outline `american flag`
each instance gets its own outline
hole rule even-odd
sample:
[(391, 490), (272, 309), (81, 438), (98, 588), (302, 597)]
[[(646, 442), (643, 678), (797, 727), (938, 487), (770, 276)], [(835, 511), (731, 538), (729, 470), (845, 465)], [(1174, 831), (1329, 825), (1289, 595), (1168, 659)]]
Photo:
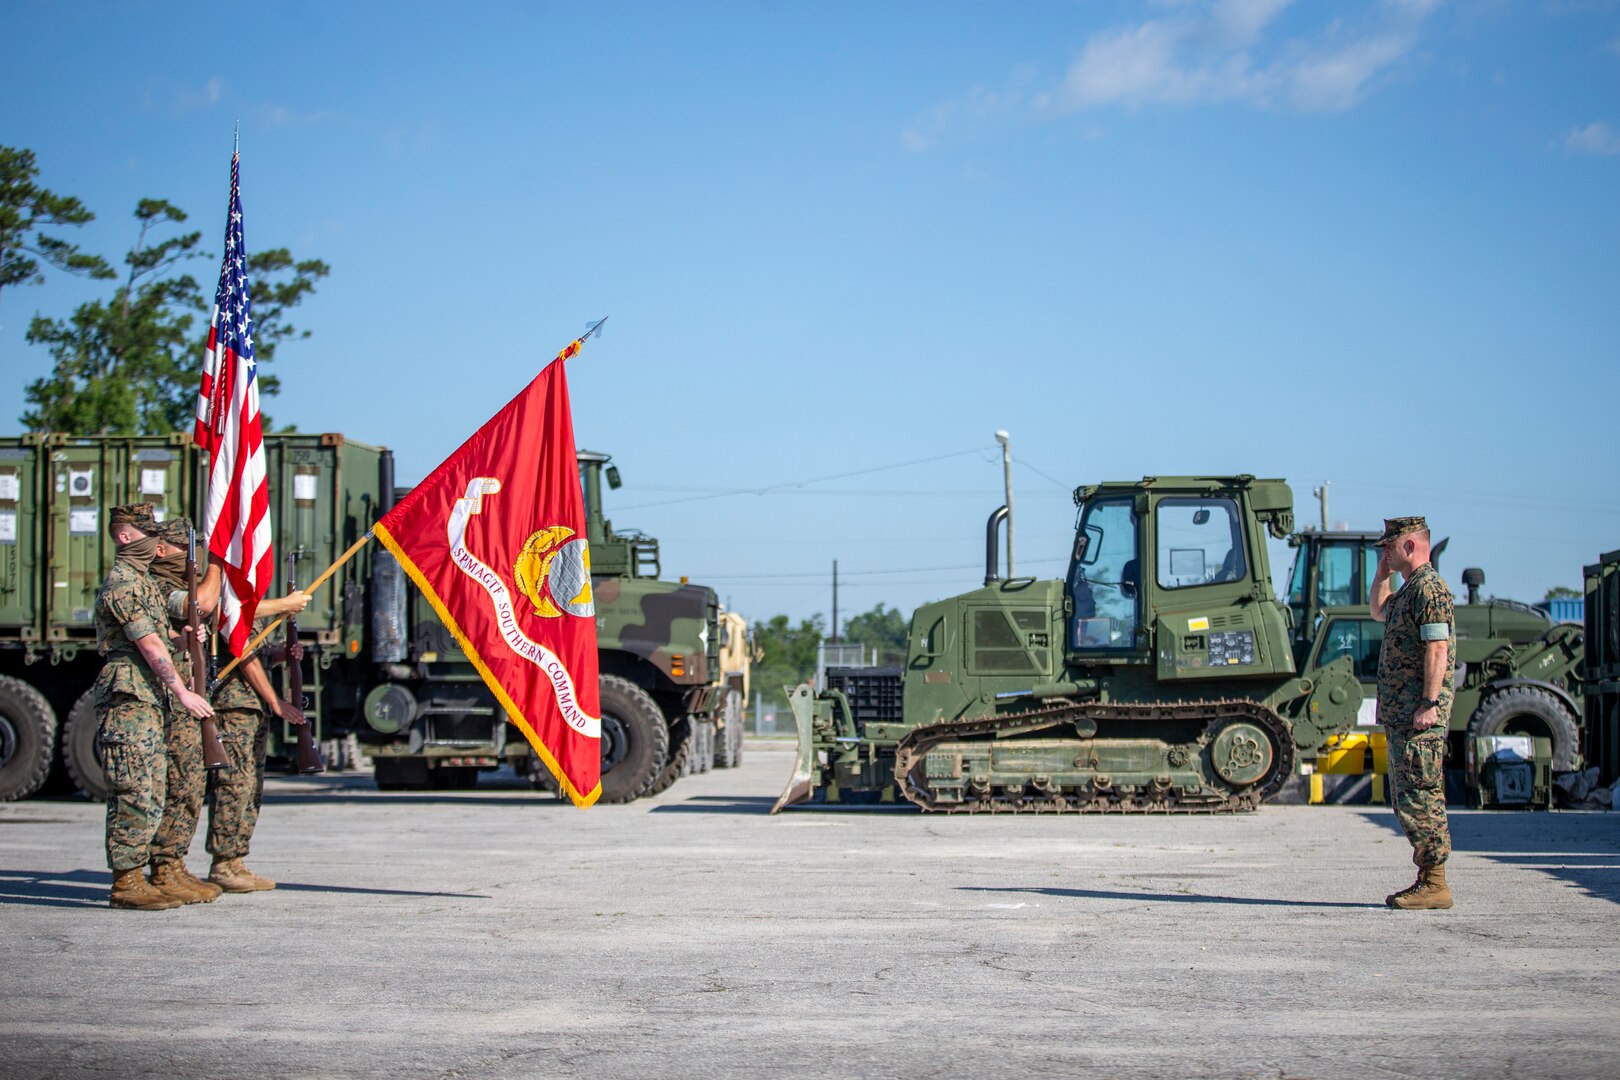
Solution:
[(200, 530), (209, 552), (224, 562), (220, 628), (234, 654), (240, 655), (249, 637), (257, 605), (269, 589), (274, 567), (265, 460), (253, 346), (253, 326), (239, 187), (239, 154), (233, 154), (229, 210), (224, 253), (204, 363), (194, 438), (197, 445), (211, 453), (206, 503)]

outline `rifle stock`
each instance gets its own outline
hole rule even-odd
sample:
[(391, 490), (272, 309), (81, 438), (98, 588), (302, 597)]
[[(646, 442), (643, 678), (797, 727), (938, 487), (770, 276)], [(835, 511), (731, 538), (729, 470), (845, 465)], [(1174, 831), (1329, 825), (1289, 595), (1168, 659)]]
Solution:
[[(286, 619), (286, 687), (288, 703), (301, 712), (304, 706), (303, 676), (302, 659), (294, 657), (295, 647), (298, 643), (298, 632), (296, 618), (289, 614)], [(324, 763), (313, 735), (313, 723), (306, 715), (305, 722), (294, 727), (297, 738), (295, 769), (298, 774), (317, 774), (325, 771)], [(296, 554), (288, 554), (288, 593), (295, 591)]]
[[(204, 624), (199, 605), (196, 559), (196, 538), (194, 530), (190, 537), (187, 567), (188, 619), (188, 636), (187, 647), (190, 658), (190, 681), (192, 691), (206, 699), (209, 695), (207, 680), (207, 660), (203, 644)], [(205, 769), (209, 771), (227, 770), (231, 767), (229, 756), (224, 747), (215, 721), (211, 717), (199, 720)]]

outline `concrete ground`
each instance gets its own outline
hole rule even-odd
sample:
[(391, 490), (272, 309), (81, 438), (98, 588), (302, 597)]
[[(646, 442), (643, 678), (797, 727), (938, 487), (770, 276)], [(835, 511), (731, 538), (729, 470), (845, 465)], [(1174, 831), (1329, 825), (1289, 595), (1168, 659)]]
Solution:
[[(684, 779), (661, 798), (581, 813), (514, 784), (459, 793), (376, 793), (357, 775), (273, 780), (251, 864), (283, 882), (279, 890), (154, 914), (106, 909), (100, 806), (68, 800), (0, 805), (0, 1077), (753, 1077), (757, 1076), (1592, 1077), (1620, 1075), (1620, 814), (1455, 813), (1451, 876), (1460, 906), (1449, 912), (1391, 913), (1380, 899), (1412, 879), (1408, 848), (1385, 810), (1280, 806), (1237, 818), (943, 817), (901, 810), (765, 813), (790, 768), (787, 751), (752, 746), (741, 768)], [(199, 840), (191, 865), (207, 867)]]

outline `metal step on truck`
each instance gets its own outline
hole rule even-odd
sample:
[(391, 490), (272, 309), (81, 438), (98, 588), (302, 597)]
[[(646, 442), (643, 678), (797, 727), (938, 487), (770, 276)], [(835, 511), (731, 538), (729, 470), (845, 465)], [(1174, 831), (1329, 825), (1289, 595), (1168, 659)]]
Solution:
[[(53, 434), (0, 438), (0, 800), (75, 787), (91, 798), (105, 798), (90, 688), (100, 668), (92, 620), (96, 591), (115, 555), (104, 526), (107, 509), (132, 500), (153, 502), (159, 515), (194, 512), (202, 466), (188, 436), (76, 436)], [(388, 786), (464, 786), (505, 760), (530, 772), (528, 744), (517, 737), (432, 611), (381, 546), (368, 545), (318, 589), (299, 621), (307, 712), (334, 763), (351, 734), (377, 765), (378, 782)], [(657, 541), (637, 534), (615, 534), (601, 512), (601, 480), (617, 485), (606, 455), (581, 453), (580, 468), (589, 512), (603, 674), (604, 730), (604, 798), (623, 802), (671, 783), (684, 770), (734, 762), (739, 754), (747, 671), (746, 624), (720, 611), (712, 589), (659, 580)], [(286, 554), (296, 554), (296, 580), (309, 581), (370, 528), (397, 496), (391, 451), (333, 435), (269, 435), (265, 441), (278, 566), (272, 594), (286, 592)], [(272, 755), (283, 757), (294, 743), (288, 729), (272, 729)]]

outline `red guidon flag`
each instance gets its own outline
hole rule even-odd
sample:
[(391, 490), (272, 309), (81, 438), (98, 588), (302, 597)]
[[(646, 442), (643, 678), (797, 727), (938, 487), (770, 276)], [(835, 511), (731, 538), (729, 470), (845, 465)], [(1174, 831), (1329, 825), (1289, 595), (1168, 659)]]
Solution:
[(577, 806), (589, 807), (600, 795), (600, 725), (597, 642), (584, 511), (564, 364), (582, 345), (576, 339), (512, 400), (374, 526), (374, 532), (420, 587), (507, 712)]

